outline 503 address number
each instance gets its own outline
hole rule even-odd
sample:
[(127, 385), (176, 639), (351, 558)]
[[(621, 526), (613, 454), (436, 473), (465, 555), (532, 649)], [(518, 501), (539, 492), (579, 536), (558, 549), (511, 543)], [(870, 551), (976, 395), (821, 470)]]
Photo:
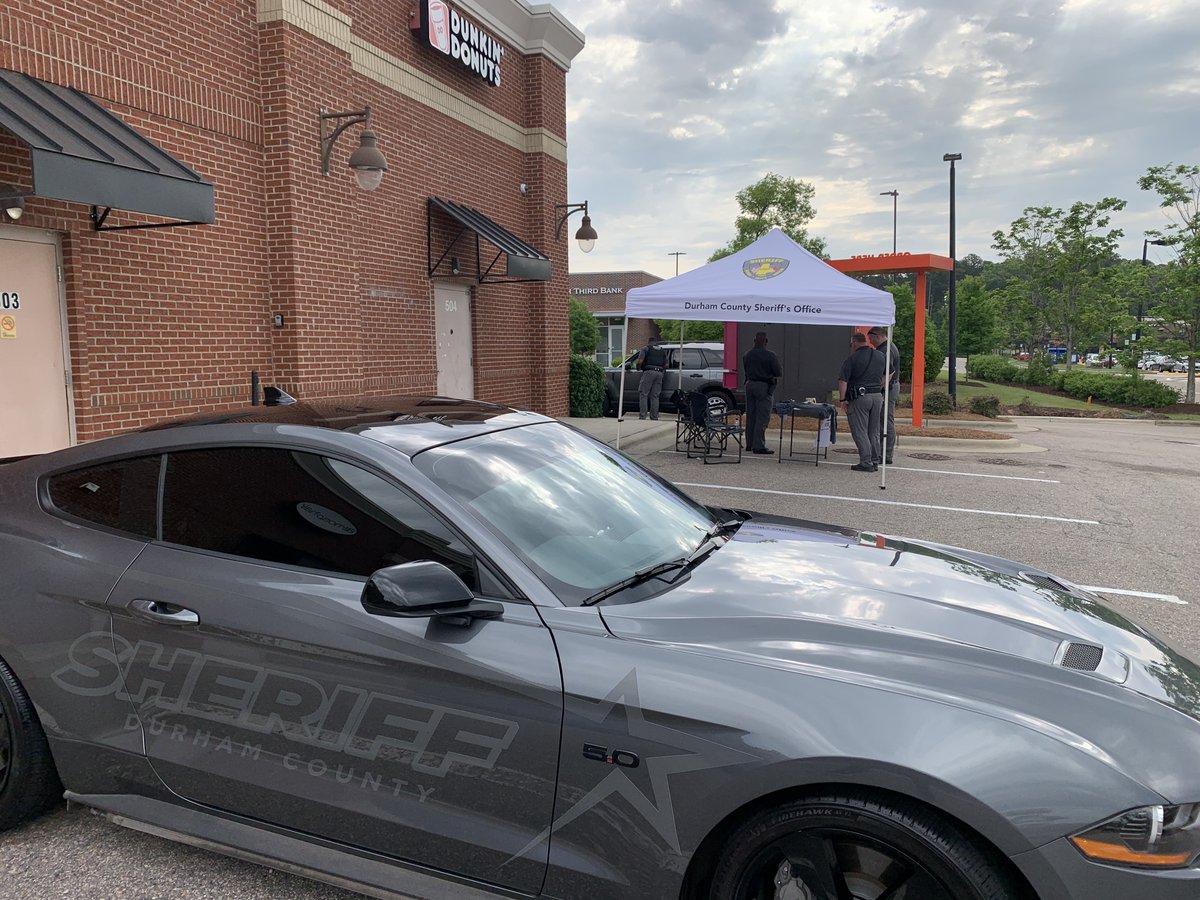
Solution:
[(20, 309), (20, 297), (18, 292), (0, 292), (0, 309), (9, 310), (16, 310)]

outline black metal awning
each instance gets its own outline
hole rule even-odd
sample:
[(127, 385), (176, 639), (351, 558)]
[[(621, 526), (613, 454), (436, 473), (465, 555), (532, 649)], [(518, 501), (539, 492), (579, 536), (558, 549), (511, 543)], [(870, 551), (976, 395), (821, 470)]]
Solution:
[[(21, 73), (0, 69), (0, 125), (30, 147), (35, 196), (90, 204), (96, 230), (211, 223), (215, 222), (214, 187), (200, 176), (78, 90), (45, 82)], [(160, 224), (107, 227), (102, 224), (113, 208), (179, 220)]]
[[(481, 283), (547, 281), (551, 279), (551, 260), (539, 251), (477, 210), (431, 196), (427, 203), (427, 256), (429, 277), (455, 277), (457, 272), (447, 273), (441, 268), (458, 240), (466, 230), (475, 234), (475, 244), (477, 280)], [(435, 263), (433, 256), (433, 212), (435, 208), (442, 210), (462, 227), (461, 231), (448, 244)], [(500, 250), (484, 269), (479, 238), (483, 238)], [(492, 273), (501, 255), (506, 257), (504, 278)]]

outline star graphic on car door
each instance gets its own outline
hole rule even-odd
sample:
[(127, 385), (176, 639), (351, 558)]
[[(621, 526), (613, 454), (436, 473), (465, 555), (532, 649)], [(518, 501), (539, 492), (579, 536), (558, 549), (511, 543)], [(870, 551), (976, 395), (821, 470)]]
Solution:
[(509, 860), (519, 858), (553, 834), (614, 796), (624, 798), (676, 853), (681, 852), (670, 784), (671, 777), (683, 773), (713, 769), (757, 760), (755, 755), (701, 738), (693, 734), (649, 721), (644, 717), (639, 695), (637, 672), (634, 668), (619, 681), (606, 697), (595, 703), (586, 702), (568, 711), (594, 723), (603, 723), (614, 715), (624, 715), (627, 735), (636, 742), (648, 742), (677, 751), (641, 757), (638, 769), (644, 767), (649, 789), (648, 794), (635, 782), (626, 768), (616, 766), (598, 783)]

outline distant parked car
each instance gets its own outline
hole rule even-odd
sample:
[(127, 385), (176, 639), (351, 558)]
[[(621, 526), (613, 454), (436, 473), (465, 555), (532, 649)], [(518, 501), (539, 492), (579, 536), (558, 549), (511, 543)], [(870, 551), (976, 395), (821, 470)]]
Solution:
[[(682, 372), (679, 367), (680, 345), (663, 342), (662, 347), (667, 353), (667, 361), (660, 398), (660, 407), (665, 411), (675, 411), (673, 393), (682, 387), (683, 391), (700, 391), (708, 395), (710, 408), (717, 412), (744, 407), (744, 391), (724, 387), (725, 364), (723, 342), (685, 342), (682, 346)], [(639, 352), (635, 352), (625, 359), (624, 410), (637, 412), (639, 401), (638, 393), (642, 374), (635, 366)], [(621, 366), (606, 367), (605, 415), (616, 415), (621, 381)]]
[(1020, 352), (1017, 356), (1018, 361), (1027, 361), (1031, 359), (1031, 354), (1027, 352)]

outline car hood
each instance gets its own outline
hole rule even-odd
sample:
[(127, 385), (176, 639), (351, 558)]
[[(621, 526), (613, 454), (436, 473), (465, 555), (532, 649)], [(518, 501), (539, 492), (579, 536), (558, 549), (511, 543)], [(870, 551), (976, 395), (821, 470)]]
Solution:
[(965, 671), (982, 695), (1005, 679), (1023, 674), (1043, 682), (1094, 693), (1101, 683), (1147, 696), (1200, 721), (1200, 667), (1095, 596), (1041, 571), (968, 550), (787, 520), (755, 518), (676, 584), (647, 599), (621, 604), (618, 594), (601, 608), (607, 626), (616, 637), (688, 646), (765, 663), (848, 677), (931, 683), (940, 678), (937, 691), (953, 696)]

